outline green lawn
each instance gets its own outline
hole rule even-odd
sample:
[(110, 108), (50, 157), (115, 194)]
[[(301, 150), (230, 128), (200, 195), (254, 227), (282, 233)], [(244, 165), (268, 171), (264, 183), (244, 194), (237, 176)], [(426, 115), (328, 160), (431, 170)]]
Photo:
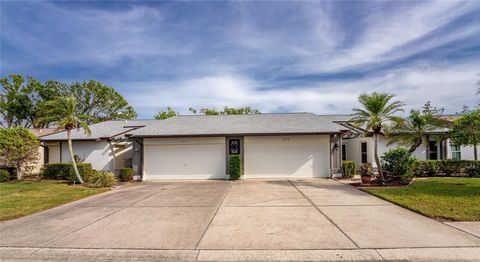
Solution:
[(426, 179), (418, 179), (411, 185), (404, 187), (376, 188), (361, 188), (365, 191), (409, 209), (435, 219), (445, 221), (480, 221), (480, 178), (428, 178)]
[(0, 183), (0, 221), (12, 219), (27, 215), (51, 208), (92, 195), (110, 190), (107, 188), (88, 188), (81, 186), (72, 186), (62, 181), (48, 180), (43, 181), (27, 181)]

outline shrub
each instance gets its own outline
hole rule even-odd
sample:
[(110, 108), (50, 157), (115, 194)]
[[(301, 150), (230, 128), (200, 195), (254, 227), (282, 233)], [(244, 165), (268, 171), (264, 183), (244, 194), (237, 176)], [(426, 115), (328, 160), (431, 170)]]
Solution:
[(399, 179), (400, 183), (405, 184), (409, 184), (413, 177), (413, 172), (414, 164), (416, 163), (416, 159), (407, 149), (403, 148), (396, 148), (388, 151), (381, 157), (381, 161), (382, 167), (385, 171), (391, 173), (393, 179)]
[(70, 176), (71, 164), (65, 163), (50, 163), (45, 165), (44, 165), (41, 172), (41, 177), (45, 179), (68, 180)]
[(355, 161), (342, 161), (342, 168), (344, 176), (348, 178), (351, 178), (355, 176), (356, 166), (356, 165)]
[(6, 170), (0, 170), (0, 182), (6, 182), (10, 180), (10, 175), (8, 171)]
[(372, 176), (373, 174), (373, 168), (371, 163), (367, 162), (365, 164), (364, 162), (360, 168), (361, 174), (362, 177), (367, 176)]
[[(73, 169), (73, 165), (70, 163), (50, 163), (43, 166), (41, 174), (42, 178), (47, 179), (66, 180), (70, 180), (78, 183), (78, 179), (77, 179)], [(77, 163), (77, 167), (82, 178), (86, 182), (92, 175), (93, 170), (90, 163)]]
[[(88, 182), (91, 178), (93, 174), (93, 169), (91, 164), (89, 163), (77, 163), (77, 168), (81, 177), (84, 182)], [(69, 180), (76, 183), (79, 183), (77, 176), (75, 174), (72, 163), (68, 165), (70, 165), (70, 171)]]
[(89, 180), (85, 185), (88, 187), (100, 188), (101, 187), (110, 187), (117, 183), (116, 175), (109, 171), (99, 171), (93, 170), (92, 175)]
[(480, 177), (480, 161), (469, 161), (469, 165), (465, 168), (465, 172), (471, 177)]
[(439, 170), (439, 167), (438, 160), (417, 160), (413, 167), (414, 173), (417, 176), (432, 176), (437, 174)]
[(446, 175), (459, 174), (464, 173), (465, 169), (468, 165), (470, 161), (464, 160), (443, 160), (438, 164), (438, 168), (440, 172), (444, 172)]
[(239, 179), (241, 177), (242, 173), (241, 159), (240, 155), (230, 155), (229, 158), (229, 173), (230, 179), (235, 180)]
[(121, 168), (119, 171), (119, 180), (123, 182), (127, 182), (132, 180), (133, 178), (133, 169), (129, 167), (124, 167), (126, 168)]
[(470, 176), (479, 176), (480, 168), (480, 161), (462, 160), (452, 160), (417, 160), (414, 166), (414, 174), (417, 176), (430, 176), (442, 174), (449, 176), (452, 175), (460, 175), (467, 174)]

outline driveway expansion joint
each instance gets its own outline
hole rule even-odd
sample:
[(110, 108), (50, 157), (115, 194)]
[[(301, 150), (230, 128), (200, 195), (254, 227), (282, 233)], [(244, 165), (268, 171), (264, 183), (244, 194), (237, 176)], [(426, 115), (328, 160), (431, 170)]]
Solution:
[(195, 250), (197, 250), (197, 248), (200, 243), (203, 239), (205, 235), (217, 214), (219, 210), (227, 196), (233, 185), (233, 183), (230, 183), (229, 187), (227, 189), (222, 197), (222, 198), (215, 211), (207, 226), (199, 240), (196, 244), (195, 246)]
[[(115, 214), (133, 205), (138, 202), (142, 201), (144, 199), (140, 199), (135, 201), (134, 201), (128, 205), (122, 207), (118, 207), (117, 206), (118, 210), (112, 212), (93, 221), (81, 227), (69, 232), (62, 236), (53, 239), (48, 241), (41, 246), (40, 246), (39, 250), (50, 244), (63, 239), (72, 234), (88, 227), (98, 222)], [(154, 193), (147, 195), (146, 198), (148, 198), (154, 195), (160, 193), (158, 192), (154, 192)], [(164, 188), (168, 187), (170, 185), (166, 185)]]
[(480, 236), (478, 236), (474, 234), (459, 228), (444, 222), (440, 222), (443, 224), (453, 228), (457, 230), (470, 235), (479, 239), (480, 239)]
[(289, 178), (288, 181), (304, 198), (321, 214), (331, 223), (344, 235), (358, 248), (360, 248), (360, 246), (348, 235), (329, 217), (316, 206), (313, 201), (302, 192)]

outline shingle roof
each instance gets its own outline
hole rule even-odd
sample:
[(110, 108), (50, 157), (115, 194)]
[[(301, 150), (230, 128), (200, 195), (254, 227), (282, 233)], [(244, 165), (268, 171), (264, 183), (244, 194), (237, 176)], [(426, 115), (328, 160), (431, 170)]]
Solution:
[(137, 137), (160, 136), (184, 136), (207, 135), (235, 135), (276, 134), (315, 133), (337, 133), (344, 128), (337, 124), (333, 123), (329, 117), (327, 118), (310, 113), (289, 113), (285, 114), (269, 114), (247, 115), (209, 115), (177, 116), (161, 121), (149, 123), (146, 127), (133, 131), (132, 135)]
[[(91, 125), (91, 135), (86, 135), (82, 129), (72, 131), (72, 140), (95, 140), (110, 137), (121, 137), (127, 134), (137, 137), (185, 136), (226, 135), (245, 135), (268, 134), (305, 134), (328, 133), (337, 133), (346, 128), (333, 121), (347, 121), (352, 117), (349, 115), (317, 115), (310, 113), (278, 113), (274, 114), (242, 115), (190, 115), (178, 116), (163, 120), (124, 120), (108, 121)], [(39, 139), (46, 141), (61, 140), (66, 140), (66, 132), (61, 132), (50, 135), (43, 136)]]
[[(127, 132), (134, 129), (148, 125), (150, 123), (158, 121), (159, 120), (112, 120), (90, 125), (91, 134), (89, 135), (84, 133), (83, 129), (76, 129), (72, 130), (72, 140), (96, 140), (102, 138), (113, 137), (118, 136)], [(46, 141), (59, 140), (65, 140), (67, 139), (65, 131), (57, 133), (40, 137), (40, 140)]]

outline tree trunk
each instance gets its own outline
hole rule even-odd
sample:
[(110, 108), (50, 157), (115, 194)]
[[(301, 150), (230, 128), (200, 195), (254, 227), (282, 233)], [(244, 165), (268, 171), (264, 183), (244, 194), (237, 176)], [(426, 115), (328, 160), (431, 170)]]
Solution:
[(415, 144), (414, 144), (410, 147), (409, 152), (412, 153), (421, 145), (422, 141), (421, 137), (420, 139), (415, 142)]
[(375, 160), (380, 177), (381, 181), (380, 181), (382, 185), (384, 183), (384, 179), (383, 172), (381, 167), (380, 160), (378, 156), (378, 133), (375, 133), (374, 135), (375, 139), (374, 148), (374, 154)]
[(19, 164), (16, 167), (16, 176), (17, 180), (22, 180), (23, 178), (21, 167), (23, 165)]
[(473, 145), (474, 149), (474, 160), (477, 161), (478, 159), (477, 144), (475, 144)]
[(71, 130), (69, 129), (67, 129), (67, 133), (68, 145), (70, 156), (71, 158), (74, 171), (77, 178), (81, 185), (82, 184), (84, 183), (79, 173), (74, 156), (73, 148), (72, 144), (71, 135)]

